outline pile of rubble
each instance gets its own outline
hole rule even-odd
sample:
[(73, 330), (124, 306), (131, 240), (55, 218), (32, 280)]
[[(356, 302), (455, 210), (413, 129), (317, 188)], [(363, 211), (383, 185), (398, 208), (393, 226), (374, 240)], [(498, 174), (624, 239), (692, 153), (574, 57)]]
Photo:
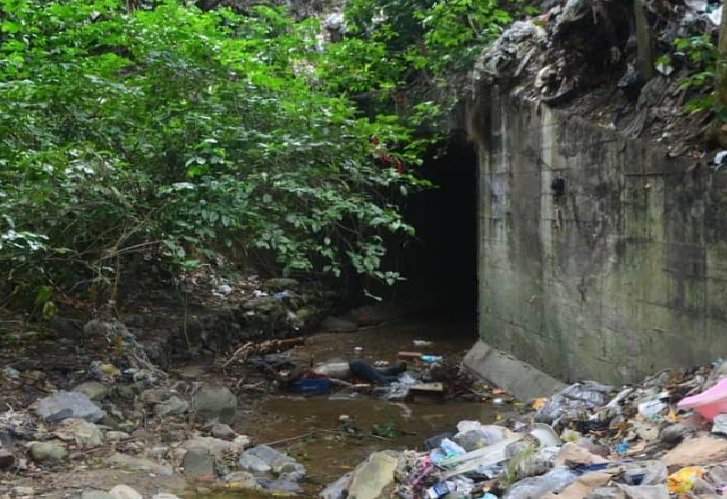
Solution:
[(720, 2), (714, 3), (704, 0), (645, 0), (644, 5), (647, 28), (650, 32), (654, 76), (641, 74), (637, 60), (637, 41), (633, 2), (616, 2), (604, 0), (566, 0), (543, 3), (548, 7), (542, 15), (513, 23), (498, 39), (483, 50), (473, 73), (477, 92), (495, 85), (512, 91), (520, 97), (555, 106), (567, 107), (573, 113), (619, 131), (630, 138), (643, 137), (671, 145), (673, 157), (687, 152), (686, 142), (694, 141), (706, 127), (708, 111), (691, 114), (684, 109), (685, 103), (711, 93), (711, 81), (707, 78), (702, 86), (681, 85), (686, 77), (705, 71), (703, 64), (690, 56), (689, 50), (679, 49), (679, 40), (703, 40), (704, 44), (716, 45), (722, 8)]
[(548, 399), (534, 399), (529, 421), (511, 418), (498, 425), (485, 425), (475, 421), (461, 421), (453, 431), (427, 440), (422, 451), (386, 452), (374, 453), (354, 470), (326, 488), (320, 496), (324, 499), (398, 497), (405, 499), (473, 498), (536, 499), (668, 499), (672, 497), (720, 497), (727, 491), (727, 379), (720, 381), (727, 369), (726, 363), (713, 371), (708, 368), (689, 371), (665, 371), (644, 381), (640, 386), (616, 390), (612, 387), (593, 382), (575, 383)]

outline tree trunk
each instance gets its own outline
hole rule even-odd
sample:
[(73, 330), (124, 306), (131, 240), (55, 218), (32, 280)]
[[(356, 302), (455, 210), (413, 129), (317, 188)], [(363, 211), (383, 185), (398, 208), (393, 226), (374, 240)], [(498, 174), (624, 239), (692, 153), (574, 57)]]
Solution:
[(651, 29), (647, 22), (644, 0), (634, 0), (634, 16), (637, 45), (637, 56), (636, 67), (645, 81), (650, 80), (654, 75), (652, 42)]
[(723, 6), (718, 46), (718, 57), (716, 71), (715, 97), (718, 104), (723, 106), (727, 106), (727, 25), (727, 8)]

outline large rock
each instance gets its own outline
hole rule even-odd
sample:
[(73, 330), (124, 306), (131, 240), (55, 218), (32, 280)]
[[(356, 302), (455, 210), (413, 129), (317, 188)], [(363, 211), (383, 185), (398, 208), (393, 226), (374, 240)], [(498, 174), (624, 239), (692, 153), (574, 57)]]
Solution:
[(99, 382), (91, 381), (80, 384), (74, 388), (73, 388), (72, 392), (80, 393), (86, 396), (93, 401), (97, 401), (105, 399), (110, 394), (110, 389), (105, 385)]
[(215, 458), (213, 454), (206, 449), (198, 448), (193, 448), (188, 450), (183, 459), (182, 464), (185, 476), (190, 480), (195, 481), (201, 481), (210, 482), (214, 481), (215, 475)]
[(169, 476), (173, 475), (172, 467), (166, 466), (149, 459), (117, 453), (109, 457), (104, 460), (106, 464), (133, 471), (139, 471), (149, 473), (153, 473), (162, 476)]
[(361, 465), (353, 472), (348, 490), (348, 499), (375, 499), (379, 498), (387, 487), (391, 485), (394, 480), (394, 473), (398, 464), (398, 459), (386, 452), (375, 452)]
[(104, 412), (92, 402), (90, 398), (84, 394), (72, 392), (61, 392), (41, 399), (36, 405), (34, 409), (37, 415), (46, 422), (57, 422), (72, 418), (85, 420), (93, 423), (98, 422), (105, 416)]
[(231, 423), (234, 419), (238, 402), (236, 396), (226, 387), (222, 385), (213, 385), (207, 384), (200, 387), (194, 397), (193, 405), (193, 409), (197, 418), (203, 420), (207, 421), (215, 419), (222, 423)]
[(132, 488), (126, 485), (117, 485), (110, 490), (109, 493), (114, 499), (143, 499), (142, 495)]
[(57, 441), (46, 441), (44, 442), (32, 442), (28, 444), (30, 453), (30, 455), (34, 461), (41, 462), (60, 462), (67, 458), (68, 454), (68, 451), (64, 443)]
[(79, 448), (91, 448), (100, 446), (103, 442), (103, 432), (94, 424), (81, 419), (68, 419), (63, 422), (61, 427), (53, 433), (56, 437), (66, 442), (74, 442)]

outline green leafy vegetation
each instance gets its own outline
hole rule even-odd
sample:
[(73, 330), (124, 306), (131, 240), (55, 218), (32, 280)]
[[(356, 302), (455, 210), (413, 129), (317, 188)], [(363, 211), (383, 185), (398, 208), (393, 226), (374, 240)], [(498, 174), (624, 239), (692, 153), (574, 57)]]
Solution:
[(54, 315), (58, 297), (112, 297), (127, 261), (141, 258), (190, 269), (225, 254), (290, 273), (340, 275), (348, 269), (391, 284), (401, 277), (393, 269), (382, 268), (388, 235), (411, 236), (414, 231), (403, 219), (398, 206), (406, 195), (429, 184), (415, 175), (423, 151), (438, 139), (432, 132), (443, 111), (443, 99), (430, 98), (432, 89), (442, 88), (447, 76), (470, 65), (479, 45), (491, 40), (512, 15), (493, 0), (352, 0), (348, 6), (349, 36), (322, 49), (316, 37), (322, 31), (317, 20), (293, 21), (284, 10), (259, 5), (243, 16), (225, 9), (208, 12), (175, 0), (137, 3), (138, 9), (116, 0), (0, 0), (0, 276), (0, 307), (12, 302), (46, 318)]

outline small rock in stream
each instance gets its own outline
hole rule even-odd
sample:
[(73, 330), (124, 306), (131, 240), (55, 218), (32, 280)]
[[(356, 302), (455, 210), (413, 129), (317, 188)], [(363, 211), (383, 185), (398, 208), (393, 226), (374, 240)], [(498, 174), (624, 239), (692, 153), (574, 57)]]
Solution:
[(233, 421), (237, 410), (238, 402), (236, 396), (225, 386), (217, 386), (209, 384), (205, 384), (200, 387), (194, 397), (193, 405), (193, 409), (197, 418), (201, 420), (208, 421), (216, 419), (222, 423), (229, 423)]
[(228, 425), (220, 423), (217, 423), (212, 426), (211, 431), (211, 435), (216, 438), (226, 440), (234, 440), (238, 434)]
[(243, 452), (239, 462), (243, 468), (254, 473), (264, 473), (271, 471), (276, 475), (282, 478), (284, 475), (287, 480), (293, 481), (297, 481), (303, 478), (306, 472), (305, 468), (293, 458), (282, 453), (266, 445), (260, 445)]
[(65, 444), (59, 441), (45, 441), (43, 442), (32, 442), (28, 444), (30, 451), (30, 455), (35, 462), (57, 462), (62, 461), (68, 457), (68, 451)]

